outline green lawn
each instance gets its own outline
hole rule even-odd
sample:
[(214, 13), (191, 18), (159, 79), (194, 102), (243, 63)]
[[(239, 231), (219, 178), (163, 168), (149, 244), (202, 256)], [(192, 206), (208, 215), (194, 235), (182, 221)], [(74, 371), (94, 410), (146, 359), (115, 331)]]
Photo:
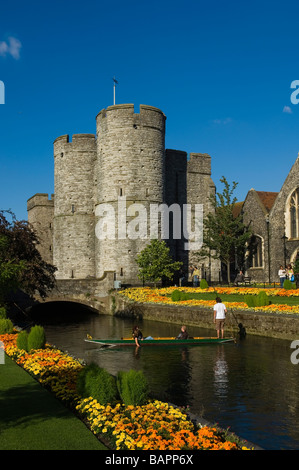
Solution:
[[(273, 296), (269, 296), (269, 300), (274, 304), (283, 304), (292, 306), (293, 305), (299, 305), (299, 297), (289, 297)], [(208, 292), (206, 293), (187, 293), (188, 299), (212, 300), (215, 300), (217, 293)], [(245, 302), (245, 296), (238, 294), (218, 294), (220, 298), (221, 298), (223, 302)], [(217, 287), (216, 290), (217, 292)]]
[(14, 363), (9, 357), (5, 355), (5, 364), (0, 364), (0, 450), (108, 450), (76, 416), (56, 399), (51, 393), (46, 390), (25, 371)]

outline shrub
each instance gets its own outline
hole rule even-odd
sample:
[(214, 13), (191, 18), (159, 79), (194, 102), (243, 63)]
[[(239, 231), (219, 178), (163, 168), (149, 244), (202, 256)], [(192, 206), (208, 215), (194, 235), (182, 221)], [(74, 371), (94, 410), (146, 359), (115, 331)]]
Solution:
[(94, 376), (89, 385), (90, 389), (90, 395), (94, 397), (100, 404), (105, 405), (109, 403), (113, 403), (117, 401), (119, 397), (115, 377), (110, 374), (104, 369), (100, 369), (98, 375)]
[(79, 373), (77, 378), (76, 385), (77, 392), (83, 397), (85, 398), (89, 396), (88, 391), (86, 385), (87, 380), (86, 379), (87, 375), (90, 374), (88, 375), (96, 374), (98, 367), (96, 364), (92, 363), (83, 368)]
[(294, 282), (292, 282), (288, 279), (286, 279), (283, 284), (283, 288), (288, 290), (291, 289), (296, 289), (296, 283)]
[(117, 385), (120, 397), (121, 397), (122, 401), (126, 406), (131, 405), (136, 406), (145, 404), (148, 399), (148, 384), (146, 379), (141, 371), (130, 370), (129, 372), (120, 371), (117, 376)]
[(17, 348), (23, 350), (28, 351), (28, 332), (24, 330), (20, 332), (17, 337)]
[(248, 307), (255, 307), (255, 296), (251, 295), (247, 295), (249, 294), (245, 295), (244, 299)]
[(5, 307), (0, 307), (0, 319), (4, 319), (7, 318), (7, 313)]
[(188, 293), (184, 292), (181, 292), (181, 296), (180, 299), (181, 301), (188, 300), (189, 298)]
[(174, 290), (171, 295), (171, 300), (175, 302), (178, 301), (182, 300), (181, 299), (181, 292), (178, 290)]
[(11, 334), (13, 331), (13, 324), (11, 320), (6, 318), (0, 318), (0, 334)]
[(269, 305), (270, 302), (268, 297), (265, 291), (260, 291), (258, 295), (245, 295), (245, 297), (244, 299), (247, 304), (248, 307), (257, 307)]
[(200, 283), (200, 287), (201, 289), (205, 289), (209, 287), (207, 282), (206, 279), (201, 279)]
[(269, 305), (269, 299), (265, 291), (260, 291), (258, 295), (256, 296), (255, 301), (255, 305), (256, 307), (260, 306), (264, 306)]
[(31, 329), (28, 335), (28, 351), (34, 350), (37, 349), (43, 349), (45, 346), (46, 341), (45, 332), (43, 327), (38, 325), (34, 325)]
[(115, 378), (105, 370), (101, 368), (95, 364), (90, 364), (82, 369), (78, 375), (77, 382), (77, 391), (83, 398), (92, 397), (97, 400), (100, 404), (105, 405), (116, 402), (119, 397)]
[(175, 302), (180, 301), (188, 300), (189, 298), (188, 293), (177, 290), (174, 290), (171, 295), (171, 300)]

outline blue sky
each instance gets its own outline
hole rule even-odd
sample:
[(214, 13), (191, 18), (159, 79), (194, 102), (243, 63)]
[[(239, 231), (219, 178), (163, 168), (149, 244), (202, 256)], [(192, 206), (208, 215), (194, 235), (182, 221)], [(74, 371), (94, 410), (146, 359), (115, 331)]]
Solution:
[(18, 219), (27, 219), (26, 200), (39, 191), (50, 194), (54, 191), (53, 170), (53, 140), (62, 134), (95, 133), (95, 117), (100, 110), (113, 104), (113, 76), (117, 77), (116, 103), (135, 103), (137, 112), (140, 104), (156, 106), (166, 114), (166, 147), (191, 152), (209, 153), (212, 158), (212, 177), (220, 191), (220, 176), (239, 183), (236, 193), (238, 200), (244, 200), (249, 189), (279, 191), (299, 152), (299, 106), (291, 102), (291, 82), (299, 79), (299, 3), (295, 1), (249, 1), (153, 0), (149, 1), (55, 0), (15, 0), (2, 3), (0, 9), (0, 80), (5, 84), (5, 104), (0, 104), (0, 160), (1, 164), (0, 209), (12, 209)]

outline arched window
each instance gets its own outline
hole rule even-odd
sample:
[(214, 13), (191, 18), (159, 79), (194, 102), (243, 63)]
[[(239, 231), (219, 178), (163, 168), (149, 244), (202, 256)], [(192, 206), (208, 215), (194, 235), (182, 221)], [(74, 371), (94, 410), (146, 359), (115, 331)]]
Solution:
[(299, 238), (299, 188), (297, 188), (290, 196), (287, 209), (289, 213), (289, 225), (288, 229), (289, 234), (289, 238)]
[(263, 241), (261, 237), (257, 235), (253, 235), (251, 243), (252, 249), (252, 254), (251, 267), (255, 268), (258, 267), (262, 267), (263, 265)]

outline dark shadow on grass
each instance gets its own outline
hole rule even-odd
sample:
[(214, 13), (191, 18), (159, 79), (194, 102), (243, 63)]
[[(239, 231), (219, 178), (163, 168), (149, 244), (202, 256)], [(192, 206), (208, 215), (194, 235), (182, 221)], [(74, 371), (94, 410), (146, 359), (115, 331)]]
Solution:
[(14, 386), (5, 391), (0, 391), (0, 433), (2, 425), (6, 429), (9, 427), (24, 427), (52, 418), (58, 419), (60, 418), (69, 419), (73, 417), (69, 410), (62, 405), (57, 399), (44, 389), (38, 383), (33, 381), (24, 385)]

